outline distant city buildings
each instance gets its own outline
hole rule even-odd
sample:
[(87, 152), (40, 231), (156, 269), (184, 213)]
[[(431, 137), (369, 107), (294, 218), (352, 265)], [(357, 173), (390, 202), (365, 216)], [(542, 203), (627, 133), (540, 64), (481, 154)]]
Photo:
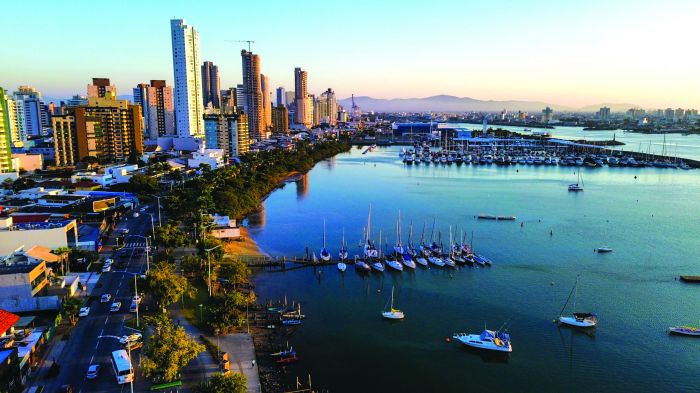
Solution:
[(21, 86), (14, 92), (13, 96), (17, 129), (15, 140), (20, 141), (26, 141), (29, 136), (38, 136), (45, 135), (44, 128), (49, 128), (48, 117), (45, 106), (42, 101), (42, 94), (32, 87), (28, 86)]
[(140, 84), (133, 89), (134, 103), (140, 105), (144, 121), (144, 133), (150, 140), (157, 140), (158, 137), (175, 135), (175, 119), (172, 87), (166, 85), (165, 80), (151, 80), (149, 84)]
[(610, 118), (610, 108), (608, 107), (601, 107), (597, 114), (598, 119), (602, 120), (603, 121), (608, 121)]
[(210, 61), (205, 61), (201, 67), (202, 83), (202, 89), (203, 105), (205, 108), (210, 105), (216, 108), (221, 108), (221, 93), (219, 73), (218, 67)]
[(260, 75), (260, 59), (258, 55), (242, 49), (241, 53), (242, 61), (243, 87), (245, 90), (245, 100), (246, 104), (244, 110), (248, 118), (248, 125), (250, 137), (259, 140), (263, 139), (265, 135), (265, 131), (263, 99), (262, 89)]
[(276, 104), (277, 106), (281, 105), (288, 106), (288, 103), (286, 95), (285, 88), (283, 87), (278, 87), (276, 90)]
[(200, 65), (199, 34), (195, 28), (186, 24), (183, 19), (172, 19), (171, 24), (172, 50), (174, 77), (174, 101), (176, 132), (179, 137), (204, 138), (203, 110), (202, 87), (202, 78)]
[(544, 124), (551, 122), (553, 118), (553, 111), (550, 107), (546, 107), (543, 111), (542, 109), (542, 120), (541, 118), (542, 123), (546, 123)]
[(238, 156), (241, 151), (247, 152), (249, 144), (248, 139), (248, 128), (247, 119), (244, 115), (230, 114), (232, 115), (216, 114), (205, 115), (206, 145), (206, 149), (220, 149), (224, 151), (224, 156), (229, 158)]

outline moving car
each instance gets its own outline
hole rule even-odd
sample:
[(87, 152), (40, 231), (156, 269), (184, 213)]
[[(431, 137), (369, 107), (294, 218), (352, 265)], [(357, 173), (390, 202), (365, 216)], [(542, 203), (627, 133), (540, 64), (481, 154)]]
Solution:
[(133, 215), (134, 218), (138, 218), (140, 214), (138, 213), (140, 212), (134, 212)]
[(123, 228), (121, 232), (124, 234), (128, 234), (129, 232), (129, 228)]
[(100, 369), (100, 365), (98, 364), (90, 364), (86, 376), (87, 379), (95, 379), (98, 375)]
[(122, 305), (122, 303), (120, 302), (114, 301), (110, 307), (110, 312), (116, 312), (120, 310)]
[(114, 260), (110, 258), (109, 258), (105, 260), (104, 264), (106, 265), (110, 265), (114, 263)]
[(120, 344), (126, 344), (130, 342), (134, 342), (141, 341), (142, 339), (142, 334), (140, 333), (131, 333), (133, 334), (123, 336), (119, 339)]
[(110, 301), (111, 299), (111, 295), (109, 294), (102, 294), (100, 302), (102, 303), (106, 303)]
[(88, 316), (90, 309), (90, 307), (81, 307), (79, 313), (79, 317), (83, 317)]
[(103, 274), (104, 273), (112, 271), (111, 270), (111, 264), (105, 264), (102, 269)]

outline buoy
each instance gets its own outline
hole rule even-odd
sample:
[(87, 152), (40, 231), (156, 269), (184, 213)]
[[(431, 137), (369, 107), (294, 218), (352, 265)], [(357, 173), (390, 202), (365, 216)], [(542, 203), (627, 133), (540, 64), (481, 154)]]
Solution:
[(557, 323), (556, 319), (551, 321), (553, 322), (552, 323), (556, 324)]
[(550, 286), (554, 286), (555, 282), (553, 281), (551, 281), (550, 284)]
[(452, 340), (448, 337), (446, 337), (445, 341), (448, 343), (452, 342), (450, 341)]

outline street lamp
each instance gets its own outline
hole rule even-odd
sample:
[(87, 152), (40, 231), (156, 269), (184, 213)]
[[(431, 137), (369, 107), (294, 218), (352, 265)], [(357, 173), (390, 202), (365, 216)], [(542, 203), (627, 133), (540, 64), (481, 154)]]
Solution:
[(204, 250), (207, 252), (208, 272), (208, 289), (209, 295), (211, 298), (212, 293), (211, 278), (211, 273), (210, 252), (211, 251), (220, 247), (221, 247), (221, 245), (217, 245), (217, 246)]
[(203, 321), (202, 311), (203, 309), (203, 304), (199, 304), (200, 312), (200, 325)]
[(150, 217), (151, 221), (152, 233), (153, 238), (155, 241), (155, 232), (154, 225), (153, 214), (151, 213), (147, 213)]

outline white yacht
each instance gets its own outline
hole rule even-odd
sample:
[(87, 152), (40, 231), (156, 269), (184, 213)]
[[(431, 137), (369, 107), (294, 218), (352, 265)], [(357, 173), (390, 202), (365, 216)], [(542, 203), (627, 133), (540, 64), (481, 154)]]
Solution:
[(512, 347), (509, 334), (504, 332), (488, 330), (484, 330), (481, 334), (475, 334), (457, 333), (452, 337), (464, 345), (479, 349), (502, 352), (508, 353), (512, 352)]
[(405, 316), (403, 312), (397, 309), (394, 309), (394, 288), (392, 285), (392, 289), (390, 303), (388, 301), (384, 311), (382, 311), (382, 316), (387, 319), (398, 320), (404, 319)]
[(573, 299), (573, 309), (576, 309), (577, 288), (578, 288), (579, 277), (577, 276), (576, 281), (563, 307), (557, 320), (559, 323), (575, 327), (584, 328), (591, 328), (597, 326), (597, 317), (595, 313), (585, 312), (573, 312), (571, 316), (563, 316), (563, 313), (572, 297)]

